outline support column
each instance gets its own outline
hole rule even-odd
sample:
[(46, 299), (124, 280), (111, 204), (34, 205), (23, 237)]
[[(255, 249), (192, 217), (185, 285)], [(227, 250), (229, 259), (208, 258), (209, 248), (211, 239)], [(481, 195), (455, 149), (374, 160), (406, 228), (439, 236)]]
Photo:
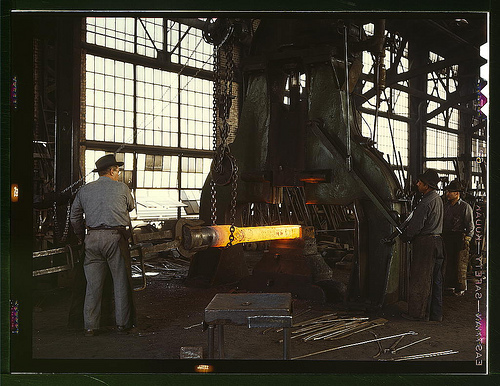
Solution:
[[(458, 154), (464, 156), (463, 167), (463, 173), (461, 176), (469, 189), (471, 187), (472, 163), (467, 158), (471, 156), (472, 152), (472, 133), (471, 129), (473, 125), (473, 115), (464, 111), (459, 111), (459, 131)], [(479, 75), (477, 66), (471, 61), (467, 61), (460, 64), (458, 71), (458, 87), (461, 95), (467, 95), (476, 92), (477, 84), (477, 80)], [(472, 100), (465, 105), (472, 110), (474, 110), (474, 100)]]
[[(411, 177), (416, 178), (423, 170), (425, 144), (424, 146), (426, 124), (425, 117), (427, 110), (426, 105), (426, 99), (415, 95), (409, 94), (410, 117), (412, 120), (409, 126), (409, 170)], [(427, 66), (428, 55), (428, 51), (417, 43), (409, 42), (409, 71), (419, 68)], [(409, 79), (409, 87), (427, 94), (427, 72)]]

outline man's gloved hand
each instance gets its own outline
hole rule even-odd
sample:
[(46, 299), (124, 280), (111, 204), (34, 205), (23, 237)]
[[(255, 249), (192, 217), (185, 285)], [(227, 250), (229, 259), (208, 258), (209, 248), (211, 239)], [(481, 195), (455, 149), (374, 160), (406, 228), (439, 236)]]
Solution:
[(465, 236), (464, 239), (463, 245), (463, 249), (468, 249), (470, 244), (471, 238), (470, 236)]

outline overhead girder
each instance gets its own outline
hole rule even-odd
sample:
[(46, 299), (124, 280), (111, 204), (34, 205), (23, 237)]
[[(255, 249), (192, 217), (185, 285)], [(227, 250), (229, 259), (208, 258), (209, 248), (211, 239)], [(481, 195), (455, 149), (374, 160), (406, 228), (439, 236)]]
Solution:
[[(425, 92), (409, 86), (403, 85), (399, 83), (395, 83), (390, 85), (391, 88), (395, 90), (402, 91), (420, 98), (425, 99), (438, 103), (442, 103), (446, 102), (446, 100), (433, 95), (431, 95)], [(362, 73), (359, 77), (360, 80), (365, 81), (371, 81), (371, 75)], [(364, 94), (361, 96), (364, 100), (366, 94)], [(461, 106), (459, 109), (463, 109)]]
[(213, 80), (213, 73), (207, 70), (199, 69), (171, 62), (164, 59), (147, 57), (145, 56), (126, 52), (82, 42), (82, 47), (88, 52), (97, 55), (116, 60), (132, 63), (166, 71), (174, 72), (182, 75), (191, 76), (195, 76), (198, 78), (209, 80)]
[[(467, 61), (476, 59), (468, 56), (453, 57), (455, 58), (446, 59), (424, 66), (412, 69), (403, 73), (393, 75), (388, 72), (386, 82), (386, 87), (392, 87), (399, 82), (406, 81), (417, 76), (440, 70), (454, 65), (460, 64)], [(376, 88), (373, 88), (365, 92), (362, 96), (364, 99), (368, 100), (376, 95)], [(478, 65), (486, 63), (485, 59), (478, 58), (479, 62)], [(429, 95), (424, 96), (429, 99)]]
[(458, 106), (461, 103), (472, 101), (477, 98), (477, 94), (473, 93), (465, 95), (460, 95), (460, 91), (456, 91), (451, 93), (445, 102), (442, 103), (441, 106), (432, 111), (425, 116), (425, 120), (429, 120), (442, 113), (452, 107)]
[[(401, 36), (410, 36), (413, 42), (430, 50), (443, 57), (448, 57), (458, 51), (462, 52), (470, 56), (474, 56), (478, 55), (480, 46), (486, 42), (487, 35), (486, 30), (486, 14), (475, 14), (469, 13), (451, 14), (446, 14), (446, 18), (411, 18), (387, 19), (387, 30), (392, 31), (398, 31)], [(456, 23), (457, 18), (466, 19), (468, 24), (460, 26)]]

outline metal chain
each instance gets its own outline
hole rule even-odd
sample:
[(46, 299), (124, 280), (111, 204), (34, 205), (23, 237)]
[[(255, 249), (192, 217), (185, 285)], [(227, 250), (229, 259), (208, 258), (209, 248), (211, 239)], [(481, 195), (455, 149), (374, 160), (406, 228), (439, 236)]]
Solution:
[(63, 244), (66, 240), (69, 233), (70, 218), (71, 208), (71, 200), (72, 199), (68, 200), (66, 215), (66, 219), (65, 226), (62, 237), (61, 236), (61, 241)]
[[(71, 191), (73, 187), (81, 182), (83, 182), (87, 176), (91, 174), (93, 172), (90, 172), (85, 176), (76, 181), (60, 192), (64, 194), (65, 193), (69, 190), (71, 189)], [(78, 191), (81, 187), (80, 187), (76, 190)]]
[[(213, 109), (212, 113), (213, 121), (213, 138), (212, 140), (214, 156), (214, 167), (217, 168), (217, 162), (216, 164), (217, 154), (217, 131), (218, 121), (217, 114), (219, 87), (219, 62), (218, 47), (214, 45), (213, 60), (214, 62), (213, 67), (214, 71), (213, 92)], [(211, 217), (212, 225), (216, 225), (217, 220), (216, 207), (216, 191), (215, 182), (212, 174), (212, 178), (210, 182), (211, 194)]]
[(56, 243), (59, 238), (59, 225), (57, 217), (57, 203), (55, 200), (53, 203), (53, 214), (54, 230), (54, 234), (53, 236)]
[[(236, 209), (237, 190), (238, 168), (236, 162), (233, 162), (234, 167), (232, 175), (231, 188), (230, 225), (231, 223), (230, 231), (229, 240), (227, 247), (231, 247), (234, 240)], [(227, 104), (227, 119), (229, 118), (229, 114), (232, 102), (232, 91), (234, 75), (234, 68), (233, 51), (232, 53), (233, 45), (233, 38), (231, 37), (228, 42), (229, 44), (226, 56), (228, 83), (228, 94), (226, 102)], [(227, 137), (229, 134), (229, 125), (225, 122), (227, 127), (227, 131), (225, 140), (227, 141)], [(229, 149), (227, 146), (228, 155), (232, 157), (229, 153)]]
[[(234, 240), (236, 207), (238, 168), (230, 151), (228, 144), (228, 139), (230, 132), (230, 126), (228, 122), (232, 103), (233, 82), (234, 78), (233, 41), (233, 35), (229, 39), (220, 45), (214, 45), (214, 55), (213, 116), (213, 148), (214, 152), (213, 169), (214, 173), (223, 173), (223, 163), (225, 157), (231, 159), (233, 167), (231, 174), (231, 200), (229, 212), (230, 230), (229, 242), (226, 247), (231, 246)], [(217, 220), (216, 209), (216, 185), (213, 174), (210, 184), (211, 190), (211, 217), (212, 225), (215, 225)], [(222, 69), (220, 63), (222, 56), (223, 53), (226, 61), (225, 69)], [(220, 142), (217, 147), (217, 135), (219, 134)]]
[(226, 247), (230, 247), (235, 239), (234, 235), (235, 229), (236, 207), (237, 189), (237, 178), (238, 168), (235, 162), (234, 164), (234, 168), (232, 176), (231, 204), (230, 211), (230, 225), (231, 223), (230, 230), (229, 241)]
[(53, 210), (54, 232), (54, 239), (57, 243), (58, 241), (62, 243), (64, 243), (66, 240), (69, 233), (70, 220), (71, 206), (71, 199), (70, 199), (67, 204), (65, 224), (64, 230), (61, 236), (59, 235), (60, 231), (59, 226), (59, 222), (57, 216), (57, 203), (55, 200), (53, 203)]

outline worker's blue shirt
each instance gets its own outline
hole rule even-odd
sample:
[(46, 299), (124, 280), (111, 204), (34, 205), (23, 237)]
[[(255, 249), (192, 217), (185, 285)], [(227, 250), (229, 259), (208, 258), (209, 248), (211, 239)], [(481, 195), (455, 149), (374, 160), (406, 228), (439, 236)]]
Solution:
[(70, 219), (75, 233), (78, 237), (83, 238), (85, 231), (85, 225), (92, 228), (104, 226), (112, 227), (119, 226), (126, 226), (130, 223), (129, 212), (135, 208), (133, 197), (127, 185), (122, 182), (115, 181), (110, 178), (102, 175), (98, 180), (84, 185), (78, 192), (72, 205)]
[(417, 205), (414, 212), (413, 216), (408, 224), (405, 233), (408, 240), (412, 240), (415, 236), (432, 235), (439, 235), (442, 233), (443, 225), (443, 203), (441, 198), (434, 189), (425, 194)]

